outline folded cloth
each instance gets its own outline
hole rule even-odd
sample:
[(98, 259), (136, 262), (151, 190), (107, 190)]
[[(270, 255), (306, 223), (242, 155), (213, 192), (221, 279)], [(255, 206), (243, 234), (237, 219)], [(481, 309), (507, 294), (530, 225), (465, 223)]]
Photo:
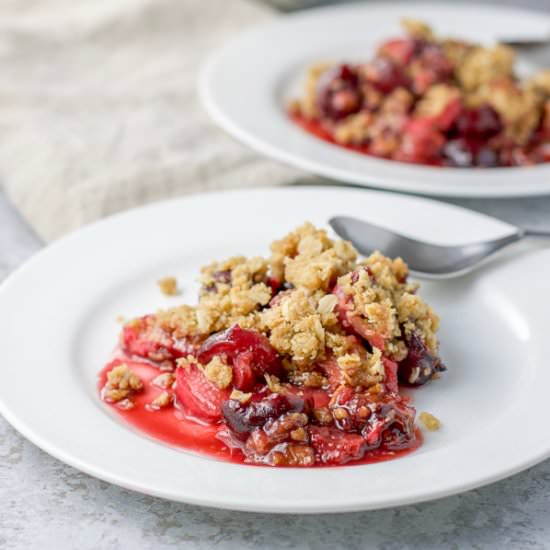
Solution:
[(288, 183), (300, 176), (299, 172), (257, 155), (228, 137), (209, 120), (196, 95), (197, 69), (207, 54), (234, 34), (253, 24), (276, 16), (268, 7), (245, 0), (52, 0), (29, 0), (0, 3), (0, 179), (4, 192), (43, 239), (50, 240), (94, 219), (138, 205), (193, 192)]

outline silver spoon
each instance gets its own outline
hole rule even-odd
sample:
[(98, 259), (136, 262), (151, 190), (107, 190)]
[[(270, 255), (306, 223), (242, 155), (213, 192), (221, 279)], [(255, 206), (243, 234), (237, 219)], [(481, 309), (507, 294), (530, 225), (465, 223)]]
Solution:
[(367, 255), (377, 250), (390, 257), (401, 257), (409, 266), (411, 274), (419, 278), (434, 279), (442, 279), (456, 277), (469, 272), (479, 266), (481, 262), (505, 247), (526, 237), (550, 237), (550, 232), (523, 229), (517, 228), (515, 233), (499, 238), (487, 241), (464, 245), (448, 246), (437, 245), (413, 239), (376, 225), (365, 222), (356, 218), (341, 216), (330, 218), (329, 224), (340, 237), (350, 241), (362, 255)]

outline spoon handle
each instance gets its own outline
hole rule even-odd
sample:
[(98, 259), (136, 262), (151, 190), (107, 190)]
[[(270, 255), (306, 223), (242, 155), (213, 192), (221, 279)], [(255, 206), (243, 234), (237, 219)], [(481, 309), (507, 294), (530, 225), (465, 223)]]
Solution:
[(522, 232), (523, 236), (525, 237), (546, 238), (550, 238), (550, 230), (538, 229), (523, 229)]

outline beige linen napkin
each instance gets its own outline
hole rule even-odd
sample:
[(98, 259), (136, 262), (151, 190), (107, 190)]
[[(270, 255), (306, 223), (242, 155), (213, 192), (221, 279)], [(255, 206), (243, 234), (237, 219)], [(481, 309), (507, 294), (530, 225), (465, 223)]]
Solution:
[(8, 197), (43, 239), (50, 240), (96, 218), (151, 201), (199, 191), (288, 183), (300, 175), (291, 169), (257, 155), (224, 134), (208, 118), (196, 95), (197, 68), (207, 54), (237, 32), (275, 16), (267, 7), (244, 0), (13, 0), (0, 3), (0, 182)]

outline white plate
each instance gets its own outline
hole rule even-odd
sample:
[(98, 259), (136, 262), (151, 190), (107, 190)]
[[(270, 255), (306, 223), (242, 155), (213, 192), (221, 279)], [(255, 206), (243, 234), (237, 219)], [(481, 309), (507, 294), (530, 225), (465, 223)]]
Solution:
[[(550, 17), (544, 14), (498, 7), (458, 4), (421, 4), (388, 2), (383, 4), (368, 3), (318, 9), (284, 17), (270, 24), (245, 33), (211, 56), (200, 76), (200, 94), (209, 113), (223, 128), (246, 144), (262, 153), (310, 172), (345, 182), (390, 189), (443, 196), (517, 196), (550, 193), (550, 164), (525, 168), (461, 169), (420, 166), (373, 158), (327, 143), (308, 134), (289, 120), (284, 110), (289, 100), (301, 94), (301, 82), (307, 67), (318, 60), (353, 60), (368, 59), (380, 41), (400, 33), (399, 20), (404, 15), (426, 20), (442, 35), (452, 35), (486, 43), (501, 37), (540, 37), (550, 35)], [(534, 69), (524, 65), (525, 72)]]
[(490, 264), (473, 276), (450, 282), (425, 284), (421, 292), (442, 316), (441, 354), (450, 369), (441, 379), (413, 393), (419, 410), (431, 411), (443, 421), (442, 430), (426, 435), (425, 444), (416, 452), (397, 460), (371, 465), (306, 470), (253, 467), (220, 462), (163, 445), (127, 427), (101, 403), (96, 392), (96, 375), (111, 353), (121, 327), (114, 320), (120, 314), (133, 317), (180, 301), (162, 296), (155, 283), (161, 276), (178, 274), (184, 293), (180, 300), (194, 301), (198, 268), (206, 262), (236, 254), (267, 253), (269, 242), (308, 219), (323, 226), (331, 214), (356, 215), (435, 242), (457, 243), (506, 234), (511, 227), (482, 215), (428, 200), (371, 191), (318, 188), (301, 188), (212, 194), (167, 202), (125, 213), (87, 227), (41, 251), (0, 286), (0, 312), (1, 358), (0, 412), (20, 432), (51, 455), (94, 476), (137, 491), (186, 502), (233, 509), (276, 512), (334, 512), (378, 508), (436, 498), (482, 485), (519, 471), (550, 455), (550, 438), (544, 427), (550, 371), (547, 367), (547, 299), (550, 276), (550, 251), (525, 252)]

